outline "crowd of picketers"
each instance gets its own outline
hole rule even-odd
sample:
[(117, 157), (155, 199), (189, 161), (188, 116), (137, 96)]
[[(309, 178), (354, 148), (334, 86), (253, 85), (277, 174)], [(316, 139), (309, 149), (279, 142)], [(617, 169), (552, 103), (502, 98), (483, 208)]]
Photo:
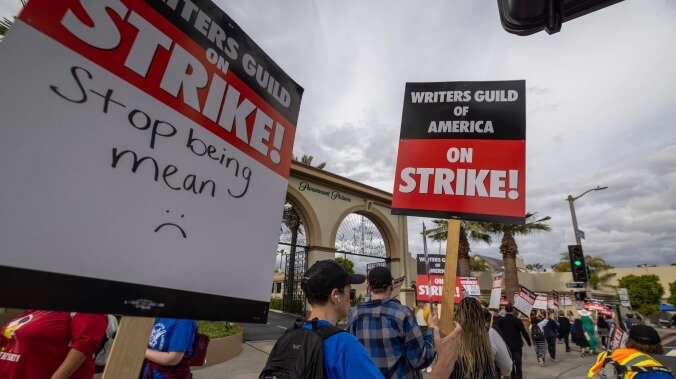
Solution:
[[(625, 318), (627, 339), (623, 346), (610, 351), (610, 332), (619, 322), (612, 317), (592, 317), (591, 311), (579, 310), (576, 318), (572, 313), (536, 311), (530, 315), (528, 331), (514, 306), (508, 304), (501, 313), (492, 314), (474, 297), (465, 297), (455, 306), (453, 332), (442, 336), (438, 314), (424, 305), (411, 309), (392, 297), (394, 289), (393, 277), (386, 267), (375, 267), (367, 275), (351, 274), (334, 260), (317, 261), (303, 275), (301, 287), (312, 309), (307, 320), (299, 320), (277, 341), (259, 378), (422, 378), (425, 370), (429, 378), (473, 379), (522, 378), (522, 359), (524, 343), (532, 347), (540, 365), (557, 361), (556, 343), (562, 341), (567, 352), (571, 352), (570, 343), (578, 344), (582, 356), (596, 354), (596, 363), (589, 369), (588, 377), (635, 379), (657, 379), (674, 378), (669, 368), (663, 366), (654, 356), (665, 354), (660, 336), (652, 327), (644, 325), (639, 315)], [(104, 315), (33, 310), (23, 313), (0, 328), (0, 378), (14, 379), (35, 378), (62, 378), (91, 379), (95, 372), (94, 356), (100, 347), (110, 323)], [(192, 378), (190, 366), (196, 330), (196, 321), (158, 318), (155, 323), (145, 355), (141, 378)], [(355, 294), (351, 286), (367, 281), (371, 299), (350, 307)], [(347, 319), (346, 329), (336, 327), (339, 321)]]
[[(528, 330), (512, 305), (507, 305), (501, 314), (492, 314), (474, 297), (464, 297), (454, 308), (454, 330), (444, 337), (439, 330), (440, 321), (435, 311), (422, 304), (413, 309), (401, 304), (392, 294), (394, 290), (393, 278), (387, 267), (377, 267), (368, 272), (368, 276), (348, 273), (343, 266), (332, 260), (317, 261), (303, 275), (301, 287), (312, 309), (307, 320), (298, 320), (276, 343), (260, 376), (264, 379), (291, 377), (358, 378), (422, 378), (425, 370), (428, 378), (474, 379), (523, 378), (521, 362), (524, 343), (533, 347), (539, 363), (544, 366), (546, 361), (556, 361), (556, 343), (563, 340), (567, 352), (571, 352), (569, 339), (579, 346), (582, 355), (598, 354), (597, 360), (587, 374), (592, 377), (647, 379), (673, 378), (671, 371), (652, 356), (664, 353), (659, 334), (651, 327), (632, 320), (625, 346), (608, 352), (610, 330), (616, 321), (611, 318), (602, 317), (592, 320), (590, 311), (580, 310), (576, 319), (571, 312), (533, 312)], [(351, 308), (350, 301), (355, 296), (351, 286), (366, 282), (371, 298)], [(335, 327), (345, 317), (348, 323), (344, 330)]]

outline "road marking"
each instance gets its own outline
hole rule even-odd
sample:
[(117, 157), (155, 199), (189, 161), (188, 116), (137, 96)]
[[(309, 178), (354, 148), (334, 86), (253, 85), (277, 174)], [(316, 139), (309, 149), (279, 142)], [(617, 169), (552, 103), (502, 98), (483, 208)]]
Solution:
[(277, 326), (278, 328), (287, 329), (286, 327), (282, 326)]
[(670, 351), (665, 355), (670, 356), (676, 356), (676, 350), (672, 350)]

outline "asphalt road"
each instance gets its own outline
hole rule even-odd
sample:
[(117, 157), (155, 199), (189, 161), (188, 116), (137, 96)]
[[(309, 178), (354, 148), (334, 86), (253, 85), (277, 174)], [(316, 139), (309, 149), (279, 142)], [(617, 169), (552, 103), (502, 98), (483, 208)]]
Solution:
[(240, 323), (238, 324), (244, 328), (244, 333), (243, 337), (245, 342), (252, 341), (262, 341), (277, 340), (284, 332), (288, 328), (292, 326), (297, 316), (279, 313), (278, 312), (270, 311), (268, 315), (268, 320), (266, 324), (258, 324)]

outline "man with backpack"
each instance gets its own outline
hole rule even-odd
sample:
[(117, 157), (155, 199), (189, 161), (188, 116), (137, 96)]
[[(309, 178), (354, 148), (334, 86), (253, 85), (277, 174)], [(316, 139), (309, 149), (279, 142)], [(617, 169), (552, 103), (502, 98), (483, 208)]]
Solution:
[(365, 279), (364, 275), (348, 273), (345, 268), (333, 260), (317, 261), (304, 275), (301, 282), (301, 287), (312, 308), (308, 323), (299, 321), (279, 339), (273, 348), (260, 378), (377, 378), (384, 378), (368, 355), (364, 347), (354, 336), (335, 327), (340, 319), (347, 316), (350, 307), (351, 285), (363, 283)]
[(372, 269), (368, 275), (368, 285), (372, 295), (372, 301), (359, 303), (350, 313), (348, 321), (347, 330), (363, 343), (368, 353), (385, 377), (390, 378), (422, 378), (421, 370), (431, 365), (435, 357), (435, 344), (433, 330), (438, 324), (438, 318), (435, 314), (429, 315), (428, 324), (430, 328), (423, 337), (412, 310), (390, 297), (393, 290), (393, 278), (388, 268), (380, 266)]

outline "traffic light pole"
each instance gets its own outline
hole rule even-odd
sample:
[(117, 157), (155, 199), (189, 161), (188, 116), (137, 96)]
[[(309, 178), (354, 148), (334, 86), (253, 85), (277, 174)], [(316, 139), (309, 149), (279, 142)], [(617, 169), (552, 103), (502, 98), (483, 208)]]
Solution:
[[(607, 187), (601, 187), (597, 186), (597, 187), (586, 191), (577, 197), (572, 197), (570, 194), (566, 199), (569, 203), (570, 210), (573, 224), (575, 240), (577, 245), (581, 246), (581, 239), (578, 233), (578, 225), (574, 205), (574, 201), (580, 198), (589, 192), (593, 191), (597, 191), (609, 188)], [(585, 290), (589, 295), (592, 299), (592, 290), (589, 278), (588, 279), (585, 283)], [(572, 265), (570, 270), (573, 270)]]

